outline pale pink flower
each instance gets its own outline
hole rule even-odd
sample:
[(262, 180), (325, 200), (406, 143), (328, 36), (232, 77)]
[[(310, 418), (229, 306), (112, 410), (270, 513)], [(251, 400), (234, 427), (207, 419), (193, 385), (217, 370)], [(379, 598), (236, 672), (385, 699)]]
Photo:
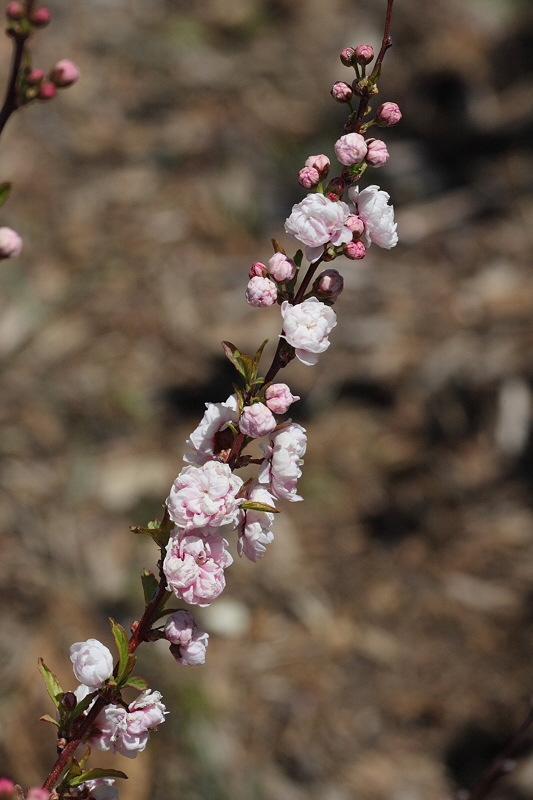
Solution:
[[(14, 782), (6, 778), (2, 777), (0, 779), (0, 794), (5, 794), (6, 796), (14, 790), (15, 786)], [(17, 5), (19, 4), (14, 3), (10, 3), (11, 6)]]
[(296, 486), (301, 473), (300, 467), (303, 463), (302, 459), (306, 449), (306, 435), (303, 427), (295, 423), (290, 423), (274, 432), (271, 437), (268, 445), (262, 444), (261, 446), (265, 454), (259, 473), (258, 479), (261, 484), (269, 484), (269, 489), (275, 497), (293, 502), (303, 499), (296, 492)]
[(6, 227), (0, 227), (0, 259), (4, 259), (16, 257), (20, 254), (23, 243), (21, 238), (13, 229)]
[(378, 139), (369, 139), (367, 142), (368, 149), (365, 159), (370, 166), (377, 167), (383, 166), (389, 158), (389, 154), (385, 142)]
[(369, 247), (372, 242), (385, 249), (389, 249), (395, 246), (398, 241), (394, 219), (394, 208), (388, 204), (389, 194), (381, 189), (376, 185), (371, 185), (360, 191), (358, 186), (352, 186), (348, 192), (349, 198), (353, 204), (354, 212), (364, 221), (365, 229), (363, 237), (365, 245)]
[(324, 154), (320, 154), (316, 155), (312, 155), (307, 158), (305, 162), (305, 166), (318, 170), (317, 171), (320, 175), (321, 179), (325, 177), (329, 171), (330, 165), (330, 159)]
[(55, 64), (50, 74), (50, 79), (53, 84), (58, 87), (66, 87), (71, 85), (79, 79), (80, 73), (79, 69), (75, 63), (68, 59), (63, 59)]
[(347, 243), (343, 246), (343, 252), (345, 256), (351, 260), (359, 260), (363, 258), (366, 254), (366, 249), (362, 241), (358, 240)]
[(354, 237), (358, 237), (362, 235), (364, 231), (364, 222), (358, 216), (351, 214), (347, 219), (345, 224), (351, 230)]
[(113, 658), (111, 653), (107, 647), (95, 639), (90, 639), (84, 642), (77, 642), (70, 646), (70, 659), (73, 665), (73, 671), (78, 681), (86, 686), (93, 688), (100, 688), (103, 684), (113, 673)]
[(284, 283), (293, 279), (296, 273), (296, 264), (284, 254), (277, 252), (268, 260), (268, 271), (273, 280), (280, 283)]
[(347, 102), (351, 99), (353, 95), (353, 91), (351, 87), (346, 83), (341, 81), (342, 82), (336, 82), (332, 87), (330, 91), (333, 98), (338, 102), (342, 103)]
[(277, 286), (274, 282), (267, 278), (259, 276), (254, 276), (249, 281), (246, 290), (245, 299), (252, 307), (267, 307), (272, 305), (276, 302), (278, 294)]
[(183, 469), (175, 480), (166, 502), (171, 519), (178, 526), (186, 530), (208, 526), (218, 527), (235, 521), (240, 501), (235, 498), (243, 483), (241, 478), (233, 474), (228, 465), (217, 461), (209, 461), (200, 466), (188, 466)]
[(243, 408), (243, 412), (239, 421), (239, 430), (244, 434), (252, 438), (260, 438), (270, 433), (276, 427), (277, 422), (271, 410), (263, 403), (257, 402)]
[(291, 391), (288, 385), (283, 383), (279, 383), (275, 384), (271, 384), (265, 391), (266, 404), (271, 411), (276, 414), (283, 414), (287, 412), (292, 403), (300, 399), (300, 397), (292, 395)]
[(381, 127), (389, 127), (398, 123), (402, 117), (402, 116), (399, 106), (393, 102), (384, 102), (377, 110), (375, 118), (376, 124)]
[[(249, 509), (243, 509), (240, 513), (240, 519), (238, 525), (238, 554), (246, 556), (251, 561), (255, 562), (264, 555), (267, 545), (273, 541), (274, 537), (271, 528), (275, 515), (272, 511), (257, 511)], [(275, 508), (275, 497), (264, 487), (255, 483), (247, 493), (247, 499), (255, 502), (259, 502)]]
[(228, 427), (228, 421), (237, 424), (239, 415), (236, 395), (231, 395), (224, 403), (206, 403), (206, 410), (202, 419), (187, 441), (187, 445), (195, 452), (184, 455), (184, 462), (201, 465), (218, 456), (227, 448), (231, 446), (233, 439), (233, 434)]
[(85, 781), (79, 788), (85, 787), (89, 792), (89, 796), (90, 800), (118, 800), (119, 794), (113, 778), (99, 778), (91, 780)]
[(341, 201), (333, 201), (319, 193), (310, 193), (299, 203), (294, 205), (290, 216), (285, 223), (285, 231), (298, 241), (306, 245), (306, 257), (311, 262), (317, 260), (323, 252), (325, 244), (331, 242), (334, 246), (338, 246), (352, 239), (351, 231), (345, 227), (345, 221), (349, 213), (348, 206)]
[(266, 277), (267, 272), (267, 268), (263, 263), (259, 262), (254, 262), (252, 266), (249, 271), (249, 277), (252, 278), (257, 276), (262, 277)]
[(171, 644), (170, 650), (177, 662), (186, 665), (199, 665), (205, 663), (206, 651), (209, 635), (199, 628), (193, 616), (187, 610), (180, 610), (169, 616), (165, 626), (165, 636)]
[(36, 786), (29, 789), (26, 796), (26, 800), (49, 800), (50, 796), (50, 792), (42, 787)]
[(303, 167), (299, 172), (298, 177), (298, 181), (301, 186), (307, 189), (317, 186), (320, 181), (320, 175), (317, 170), (311, 167)]
[[(344, 280), (340, 273), (334, 269), (328, 269), (319, 274), (315, 282), (318, 295), (331, 302), (335, 301), (342, 291), (344, 286)], [(350, 243), (344, 246), (348, 247)]]
[(114, 705), (108, 705), (98, 716), (95, 721), (95, 726), (100, 734), (90, 739), (90, 745), (99, 749), (119, 753), (130, 758), (135, 758), (137, 754), (145, 749), (149, 736), (149, 732), (163, 722), (166, 710), (162, 702), (160, 693), (147, 690), (141, 694), (137, 700), (130, 704), (127, 709)]
[(169, 589), (179, 598), (188, 603), (203, 606), (210, 605), (223, 590), (225, 586), (224, 569), (231, 565), (233, 559), (226, 549), (228, 542), (217, 533), (212, 532), (212, 528), (203, 528), (191, 533), (178, 529), (174, 529), (174, 534), (169, 541), (163, 567)]
[(307, 365), (313, 365), (317, 363), (318, 355), (326, 350), (330, 345), (328, 335), (336, 324), (336, 316), (334, 311), (315, 297), (312, 297), (294, 306), (285, 301), (281, 304), (281, 312), (283, 319), (283, 336), (289, 344), (295, 347), (296, 355), (301, 362)]
[(367, 153), (367, 145), (363, 136), (357, 133), (349, 133), (340, 137), (334, 145), (335, 154), (340, 163), (345, 166), (349, 166), (360, 163), (365, 157)]
[(358, 45), (355, 49), (355, 56), (358, 63), (362, 65), (365, 65), (371, 62), (374, 57), (374, 50), (372, 46), (362, 44), (364, 45)]

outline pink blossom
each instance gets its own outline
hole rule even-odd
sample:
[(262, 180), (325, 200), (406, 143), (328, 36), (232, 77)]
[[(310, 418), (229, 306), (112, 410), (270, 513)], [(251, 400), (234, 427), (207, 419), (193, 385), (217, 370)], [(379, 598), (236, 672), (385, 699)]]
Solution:
[(254, 262), (252, 266), (249, 271), (249, 277), (252, 278), (257, 276), (262, 277), (266, 277), (267, 272), (267, 268), (263, 263), (259, 262)]
[[(14, 782), (6, 778), (2, 777), (0, 779), (0, 795), (4, 794), (7, 795), (12, 792), (15, 788)], [(19, 5), (11, 3), (10, 5)]]
[[(331, 302), (335, 301), (342, 291), (344, 286), (344, 280), (338, 271), (334, 269), (328, 269), (319, 274), (315, 282), (318, 295)], [(344, 246), (347, 247), (350, 243)]]
[(90, 800), (118, 800), (119, 794), (118, 789), (114, 784), (114, 778), (96, 778), (98, 779), (88, 780), (83, 783), (80, 788), (85, 787), (89, 792), (89, 796)]
[(20, 236), (13, 230), (7, 227), (0, 227), (0, 259), (5, 259), (18, 256), (21, 251), (23, 242)]
[(383, 166), (387, 162), (389, 155), (385, 142), (378, 139), (369, 139), (367, 142), (367, 152), (365, 160), (370, 166), (377, 167)]
[(95, 721), (95, 726), (100, 733), (89, 741), (92, 746), (104, 750), (110, 750), (131, 758), (135, 758), (137, 754), (145, 749), (149, 736), (149, 732), (163, 722), (166, 710), (162, 702), (160, 693), (147, 690), (140, 695), (127, 709), (114, 705), (108, 705), (98, 716)]
[(169, 616), (165, 626), (165, 636), (172, 645), (170, 649), (177, 662), (186, 665), (199, 665), (205, 663), (206, 651), (209, 635), (199, 628), (193, 616), (187, 610), (180, 610)]
[(332, 87), (330, 91), (332, 96), (337, 102), (344, 103), (350, 101), (353, 95), (353, 91), (351, 87), (346, 83), (341, 81), (342, 82), (336, 82)]
[[(24, 14), (24, 8), (21, 2), (9, 2), (6, 8), (6, 15), (9, 20), (17, 21), (23, 18)], [(5, 778), (0, 780), (6, 780)]]
[(320, 176), (319, 172), (315, 169), (311, 167), (303, 167), (299, 172), (298, 177), (298, 181), (301, 186), (308, 189), (312, 188), (318, 185), (320, 181)]
[(233, 434), (228, 425), (228, 421), (237, 424), (239, 417), (237, 399), (235, 395), (231, 395), (224, 403), (206, 403), (206, 410), (200, 423), (191, 434), (186, 444), (195, 452), (184, 455), (184, 462), (201, 465), (217, 456), (221, 456), (227, 448), (231, 447), (233, 440)]
[(265, 391), (266, 404), (271, 411), (276, 414), (283, 414), (287, 412), (292, 403), (300, 399), (300, 396), (293, 396), (287, 384), (281, 383), (271, 384)]
[(307, 158), (305, 162), (305, 166), (315, 169), (320, 175), (321, 179), (325, 177), (329, 171), (330, 167), (330, 159), (324, 154), (319, 154), (317, 155), (312, 155)]
[(42, 787), (36, 786), (29, 789), (26, 796), (26, 800), (49, 800), (50, 796), (50, 792)]
[(57, 95), (57, 91), (56, 87), (53, 83), (49, 82), (43, 82), (40, 86), (37, 93), (37, 97), (42, 100), (51, 100)]
[(283, 253), (277, 252), (268, 260), (268, 270), (271, 277), (276, 281), (280, 283), (284, 283), (293, 279), (296, 273), (296, 264)]
[(393, 102), (384, 102), (377, 110), (375, 118), (376, 124), (381, 127), (389, 127), (398, 123), (402, 116), (399, 106)]
[[(239, 537), (238, 542), (238, 554), (246, 556), (251, 561), (255, 562), (264, 555), (267, 545), (273, 541), (274, 535), (270, 529), (275, 516), (273, 512), (244, 509), (240, 512), (241, 517), (238, 524)], [(264, 487), (254, 483), (248, 492), (247, 499), (255, 502), (259, 502), (275, 508), (275, 497)]]
[(33, 86), (39, 85), (43, 81), (44, 77), (44, 72), (39, 69), (33, 69), (27, 74), (26, 79), (26, 84)]
[(368, 45), (358, 45), (355, 49), (355, 55), (357, 62), (362, 65), (365, 65), (371, 62), (374, 57), (374, 50), (372, 46)]
[(317, 260), (323, 252), (323, 245), (330, 242), (336, 247), (353, 238), (351, 232), (344, 224), (349, 212), (348, 206), (341, 201), (334, 202), (320, 193), (310, 193), (299, 203), (294, 205), (290, 216), (285, 223), (285, 231), (297, 240), (307, 246), (306, 251), (306, 257), (311, 262)]
[(257, 276), (253, 276), (248, 283), (246, 291), (246, 300), (251, 306), (258, 307), (267, 307), (272, 305), (277, 301), (278, 292), (276, 284), (268, 278)]
[(295, 347), (298, 359), (307, 365), (315, 365), (318, 359), (318, 354), (322, 353), (329, 347), (330, 343), (327, 337), (336, 324), (336, 316), (334, 311), (315, 297), (312, 297), (294, 306), (285, 301), (281, 306), (284, 333), (282, 334), (288, 343)]
[(276, 427), (277, 423), (272, 411), (263, 403), (259, 402), (244, 407), (243, 412), (239, 421), (239, 428), (242, 433), (252, 438), (260, 438), (269, 434)]
[(364, 224), (362, 219), (355, 215), (350, 215), (346, 221), (346, 225), (352, 232), (353, 236), (358, 237), (362, 235), (364, 231)]
[(231, 565), (233, 559), (226, 549), (228, 542), (218, 534), (213, 532), (211, 528), (203, 528), (191, 533), (178, 529), (174, 529), (174, 535), (169, 541), (163, 567), (169, 588), (179, 598), (191, 604), (206, 606), (212, 603), (225, 587), (224, 569)]
[(394, 219), (394, 208), (388, 204), (389, 194), (381, 189), (376, 185), (371, 185), (360, 191), (358, 186), (351, 187), (348, 192), (349, 198), (353, 204), (354, 212), (363, 220), (365, 227), (363, 239), (368, 248), (372, 242), (383, 248), (389, 249), (395, 246), (398, 241)]
[(80, 73), (79, 69), (75, 63), (68, 59), (63, 59), (55, 64), (50, 74), (50, 79), (55, 86), (63, 88), (71, 85), (79, 79)]
[(367, 151), (367, 145), (363, 136), (357, 133), (349, 133), (340, 137), (334, 145), (335, 154), (340, 163), (345, 166), (349, 166), (360, 163), (365, 158)]
[(216, 527), (235, 522), (240, 501), (235, 498), (243, 483), (241, 478), (233, 474), (228, 465), (217, 461), (209, 461), (200, 466), (188, 466), (182, 469), (174, 482), (166, 502), (171, 519), (178, 526), (186, 530), (210, 526)]
[(51, 17), (51, 13), (49, 9), (45, 7), (41, 7), (32, 12), (30, 18), (30, 22), (36, 27), (43, 27), (49, 24)]
[(351, 260), (359, 260), (365, 257), (366, 253), (366, 249), (362, 241), (358, 240), (347, 243), (343, 246), (343, 251), (345, 256)]
[(260, 483), (269, 485), (269, 489), (274, 496), (280, 499), (285, 499), (293, 502), (303, 500), (296, 492), (297, 481), (301, 475), (300, 467), (303, 463), (302, 459), (306, 449), (306, 435), (303, 427), (295, 423), (290, 423), (274, 432), (271, 437), (268, 445), (261, 445), (265, 455), (258, 477)]
[(70, 646), (70, 659), (73, 665), (73, 671), (78, 681), (86, 686), (93, 688), (100, 688), (103, 684), (113, 673), (113, 658), (111, 653), (107, 647), (95, 639), (90, 639), (84, 642), (77, 642)]

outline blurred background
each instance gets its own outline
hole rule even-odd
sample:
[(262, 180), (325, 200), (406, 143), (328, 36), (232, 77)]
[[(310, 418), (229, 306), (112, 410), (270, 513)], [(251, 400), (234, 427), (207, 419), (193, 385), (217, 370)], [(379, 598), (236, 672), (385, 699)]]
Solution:
[[(385, 58), (379, 101), (398, 101), (405, 116), (397, 128), (379, 131), (390, 147), (390, 163), (364, 177), (392, 193), (401, 243), (391, 252), (372, 247), (363, 262), (337, 261), (346, 281), (330, 349), (313, 369), (293, 363), (282, 377), (301, 398), (291, 416), (308, 430), (309, 448), (299, 489), (306, 502), (286, 505), (276, 521), (275, 541), (258, 565), (235, 559), (223, 597), (199, 616), (211, 636), (205, 668), (177, 666), (164, 645), (141, 649), (139, 671), (163, 694), (170, 714), (144, 754), (132, 762), (117, 755), (111, 763), (131, 775), (121, 792), (121, 800), (443, 800), (458, 785), (468, 785), (525, 716), (533, 689), (533, 439), (531, 428), (533, 313), (532, 245), (533, 10), (528, 0), (396, 0), (392, 30), (395, 45)], [(139, 572), (155, 565), (156, 549), (127, 528), (156, 518), (181, 463), (185, 440), (203, 413), (204, 402), (225, 400), (234, 377), (219, 348), (223, 338), (251, 353), (265, 337), (277, 342), (279, 312), (249, 308), (243, 298), (248, 268), (271, 255), (270, 238), (283, 236), (283, 220), (303, 195), (296, 174), (308, 154), (328, 153), (342, 131), (346, 111), (328, 95), (332, 82), (352, 78), (337, 56), (345, 45), (380, 44), (386, 0), (86, 0), (82, 3), (52, 0), (53, 24), (34, 38), (34, 66), (47, 70), (61, 57), (73, 58), (83, 71), (79, 83), (49, 103), (30, 106), (11, 119), (0, 146), (0, 179), (15, 183), (0, 220), (24, 236), (23, 254), (0, 270), (0, 465), (0, 772), (26, 786), (41, 783), (55, 758), (54, 730), (37, 719), (52, 710), (36, 670), (41, 655), (68, 688), (74, 684), (67, 653), (71, 642), (95, 636), (110, 645), (109, 615), (128, 626), (142, 611)], [(503, 800), (525, 800), (533, 794), (533, 758), (525, 747), (518, 770), (493, 793)], [(3, 75), (9, 73), (10, 41), (2, 40), (0, 54)], [(111, 762), (96, 752), (94, 764)]]

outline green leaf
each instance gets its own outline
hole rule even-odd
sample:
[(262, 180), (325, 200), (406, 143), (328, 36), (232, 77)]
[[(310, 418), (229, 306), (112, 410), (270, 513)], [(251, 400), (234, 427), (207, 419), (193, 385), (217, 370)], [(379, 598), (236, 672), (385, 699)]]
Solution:
[(95, 698), (97, 691), (95, 691), (85, 696), (75, 707), (71, 715), (71, 719), (75, 719), (79, 716), (90, 706), (92, 702)]
[(119, 685), (131, 672), (136, 660), (134, 655), (129, 653), (128, 642), (128, 637), (124, 628), (112, 619), (110, 621), (112, 632), (119, 655), (118, 673), (116, 679)]
[(253, 360), (253, 365), (254, 371), (252, 376), (250, 382), (255, 382), (257, 374), (257, 371), (262, 354), (265, 347), (268, 342), (268, 339), (265, 339), (255, 354)]
[(147, 681), (143, 678), (139, 676), (133, 676), (128, 678), (127, 682), (123, 685), (129, 688), (133, 688), (138, 690), (142, 692), (146, 690), (149, 685)]
[(43, 721), (48, 722), (56, 726), (57, 727), (59, 727), (59, 722), (48, 714), (46, 714), (39, 717), (40, 721)]
[(159, 584), (154, 574), (150, 571), (144, 570), (141, 574), (141, 578), (145, 603), (147, 606), (155, 596), (159, 587)]
[(69, 780), (69, 784), (72, 788), (78, 786), (88, 780), (92, 780), (100, 778), (106, 778), (106, 777), (127, 779), (129, 777), (123, 772), (115, 769), (93, 768), (73, 778), (73, 780)]
[(223, 341), (221, 344), (225, 354), (229, 361), (234, 365), (237, 370), (242, 376), (246, 378), (245, 373), (239, 359), (241, 355), (239, 350), (231, 342), (227, 341)]
[(241, 504), (239, 508), (247, 510), (261, 511), (271, 513), (280, 513), (278, 509), (265, 503), (254, 501), (248, 500)]
[(12, 182), (4, 182), (0, 184), (0, 206), (4, 205), (9, 195), (12, 186)]
[(293, 260), (297, 267), (300, 268), (301, 266), (302, 261), (303, 257), (303, 251), (299, 249), (296, 253)]
[(60, 707), (60, 699), (64, 692), (57, 678), (47, 667), (42, 659), (39, 659), (39, 669), (43, 677), (48, 692), (55, 706), (58, 708)]

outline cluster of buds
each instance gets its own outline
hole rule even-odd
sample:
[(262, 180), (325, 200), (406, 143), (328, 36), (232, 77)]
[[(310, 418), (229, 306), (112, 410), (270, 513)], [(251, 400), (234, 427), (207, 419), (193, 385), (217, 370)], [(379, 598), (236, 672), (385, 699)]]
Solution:
[(27, 103), (35, 99), (44, 100), (48, 100), (52, 99), (56, 96), (58, 88), (65, 88), (70, 86), (78, 80), (80, 74), (79, 69), (75, 63), (68, 59), (62, 59), (56, 63), (46, 76), (41, 69), (30, 69), (23, 77), (24, 89), (22, 95), (23, 102)]
[(15, 1), (8, 3), (6, 10), (6, 16), (8, 23), (8, 34), (15, 35), (22, 33), (28, 35), (32, 27), (35, 28), (42, 28), (49, 24), (51, 17), (50, 11), (47, 7), (32, 8), (28, 15), (25, 3)]

